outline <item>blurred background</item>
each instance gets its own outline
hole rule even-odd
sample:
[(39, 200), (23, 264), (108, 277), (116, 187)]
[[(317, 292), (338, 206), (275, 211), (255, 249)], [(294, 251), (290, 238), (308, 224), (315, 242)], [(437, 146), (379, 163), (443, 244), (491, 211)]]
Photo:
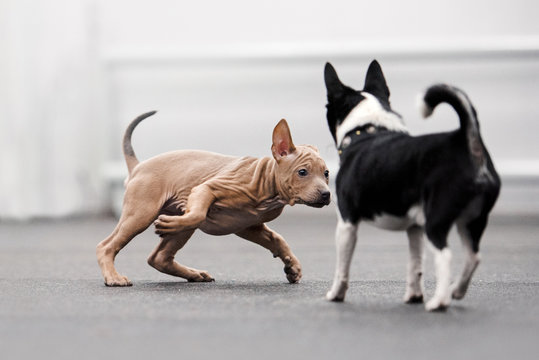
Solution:
[(440, 107), (429, 120), (421, 120), (415, 105), (416, 95), (433, 82), (449, 82), (467, 91), (478, 111), (483, 138), (505, 183), (495, 213), (539, 217), (539, 86), (539, 3), (534, 0), (497, 1), (477, 0), (430, 1), (424, 0), (331, 1), (299, 0), (246, 1), (104, 0), (0, 0), (0, 220), (21, 220), (119, 212), (123, 192), (122, 183), (126, 172), (120, 147), (124, 128), (135, 116), (150, 110), (160, 111), (139, 126), (133, 136), (134, 149), (141, 160), (165, 151), (183, 148), (203, 149), (234, 155), (270, 156), (271, 131), (280, 118), (288, 119), (295, 143), (316, 144), (335, 175), (338, 160), (325, 120), (325, 89), (322, 71), (327, 60), (335, 66), (343, 83), (362, 89), (366, 68), (373, 57), (380, 61), (392, 93), (392, 107), (403, 116), (413, 135), (457, 128), (457, 116), (447, 107)]

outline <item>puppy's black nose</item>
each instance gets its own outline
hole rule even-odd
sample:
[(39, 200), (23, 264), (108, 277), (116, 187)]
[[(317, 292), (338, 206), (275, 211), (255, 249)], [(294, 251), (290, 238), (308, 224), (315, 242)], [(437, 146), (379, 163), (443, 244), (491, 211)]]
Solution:
[(323, 203), (324, 202), (325, 204), (329, 204), (329, 203), (331, 196), (331, 195), (329, 191), (323, 191), (322, 193), (321, 191), (320, 197)]

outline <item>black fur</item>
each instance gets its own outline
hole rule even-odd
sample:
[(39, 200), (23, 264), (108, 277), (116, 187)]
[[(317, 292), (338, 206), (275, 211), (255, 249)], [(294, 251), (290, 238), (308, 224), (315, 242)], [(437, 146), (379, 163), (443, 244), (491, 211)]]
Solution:
[(365, 98), (360, 93), (349, 87), (341, 83), (334, 68), (330, 63), (326, 63), (325, 70), (325, 81), (328, 93), (327, 116), (330, 131), (335, 141), (336, 126), (340, 124), (345, 118), (348, 113), (361, 101)]
[[(480, 238), (486, 225), (488, 214), (493, 207), (499, 193), (500, 181), (489, 155), (481, 139), (475, 110), (463, 92), (455, 88), (438, 85), (427, 90), (425, 102), (432, 109), (441, 102), (447, 102), (455, 108), (461, 121), (461, 127), (455, 131), (421, 136), (411, 136), (406, 133), (386, 130), (369, 133), (364, 131), (342, 150), (340, 169), (336, 179), (336, 190), (339, 211), (344, 221), (355, 223), (363, 219), (372, 220), (377, 215), (386, 214), (403, 217), (413, 205), (422, 204), (425, 217), (425, 230), (428, 238), (438, 250), (446, 247), (446, 237), (451, 226), (463, 215), (463, 211), (467, 208), (466, 226), (472, 235), (474, 251), (478, 251)], [(325, 76), (328, 100), (327, 109), (327, 121), (335, 142), (337, 127), (343, 122), (350, 111), (365, 98), (360, 92), (342, 84), (331, 64), (326, 63)], [(374, 60), (368, 70), (363, 92), (367, 92), (375, 96), (386, 110), (391, 111), (389, 99), (390, 92), (379, 64)], [(463, 95), (472, 112), (468, 113), (457, 94)], [(487, 178), (477, 176), (482, 171)]]
[(383, 104), (385, 108), (390, 109), (390, 105), (389, 100), (390, 92), (385, 80), (382, 70), (379, 64), (376, 60), (373, 60), (369, 66), (366, 75), (364, 90), (365, 91), (377, 97), (382, 104)]

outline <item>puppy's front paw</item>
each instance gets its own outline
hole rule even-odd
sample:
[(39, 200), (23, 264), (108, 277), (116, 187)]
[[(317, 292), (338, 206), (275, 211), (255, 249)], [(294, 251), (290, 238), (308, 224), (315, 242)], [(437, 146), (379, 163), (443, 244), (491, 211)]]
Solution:
[(348, 282), (343, 280), (336, 280), (333, 284), (331, 290), (327, 292), (326, 297), (327, 300), (337, 302), (343, 302), (345, 297), (346, 292), (348, 288)]
[(301, 265), (298, 260), (289, 256), (287, 256), (284, 260), (285, 264), (284, 271), (289, 282), (290, 283), (297, 283), (301, 279), (302, 275)]
[(180, 216), (176, 216), (160, 215), (154, 222), (155, 229), (155, 233), (159, 235), (164, 235), (176, 233), (181, 231), (181, 223)]

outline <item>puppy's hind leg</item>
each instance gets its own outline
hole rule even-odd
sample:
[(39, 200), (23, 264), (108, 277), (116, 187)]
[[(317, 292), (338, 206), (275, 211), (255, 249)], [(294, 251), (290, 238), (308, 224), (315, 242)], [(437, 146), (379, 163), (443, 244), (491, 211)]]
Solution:
[(186, 279), (190, 282), (207, 282), (214, 281), (210, 274), (205, 271), (198, 270), (181, 265), (174, 260), (175, 255), (185, 244), (193, 234), (195, 230), (189, 230), (175, 234), (163, 236), (160, 243), (149, 256), (148, 260), (148, 264), (161, 272)]
[(332, 288), (327, 292), (326, 297), (328, 300), (337, 302), (344, 301), (345, 295), (348, 288), (350, 266), (357, 238), (358, 223), (345, 222), (340, 215), (339, 218), (336, 230), (336, 240), (337, 260), (334, 278)]
[(131, 286), (132, 284), (127, 277), (120, 275), (116, 270), (114, 266), (114, 261), (116, 256), (122, 248), (126, 246), (134, 237), (146, 229), (154, 220), (157, 213), (157, 209), (154, 211), (134, 213), (124, 210), (117, 226), (111, 235), (97, 245), (96, 252), (97, 259), (104, 278), (105, 285), (110, 286)]
[(467, 258), (460, 279), (451, 285), (452, 298), (459, 300), (464, 297), (468, 289), (470, 282), (472, 276), (480, 262), (479, 243), (481, 236), (486, 226), (487, 221), (486, 217), (482, 217), (467, 223), (457, 222), (457, 229), (461, 239), (462, 245), (466, 253)]
[[(121, 217), (115, 229), (111, 235), (97, 245), (96, 252), (97, 260), (102, 272), (106, 286), (130, 286), (132, 285), (128, 278), (119, 274), (114, 267), (114, 261), (116, 256), (122, 248), (126, 246), (134, 237), (146, 229), (156, 217), (161, 206), (159, 192), (157, 187), (146, 186), (146, 183), (134, 181), (128, 185), (124, 198), (124, 202)], [(148, 192), (147, 188), (155, 190)]]
[(405, 303), (423, 303), (423, 282), (422, 278), (423, 270), (423, 264), (424, 246), (423, 235), (424, 231), (422, 227), (414, 226), (407, 230), (407, 232), (409, 243), (409, 255), (410, 253), (407, 272), (407, 285), (404, 299)]

